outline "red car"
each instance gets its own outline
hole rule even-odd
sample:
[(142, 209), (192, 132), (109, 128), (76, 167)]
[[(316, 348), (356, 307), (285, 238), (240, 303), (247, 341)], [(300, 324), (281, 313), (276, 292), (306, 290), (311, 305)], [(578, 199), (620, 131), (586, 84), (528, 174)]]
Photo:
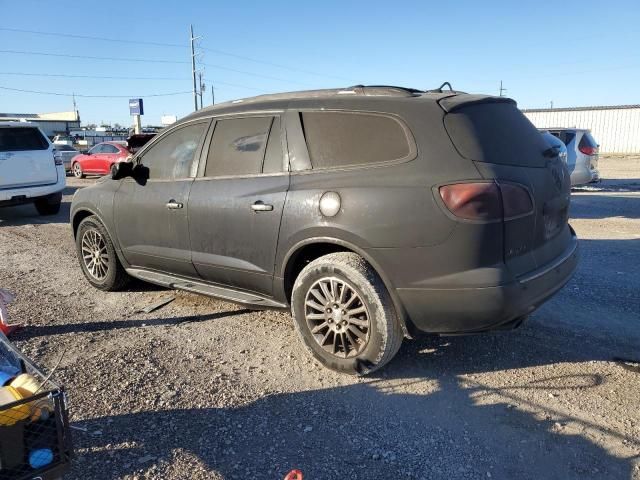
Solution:
[(126, 160), (131, 153), (128, 149), (125, 142), (110, 141), (100, 143), (91, 148), (87, 153), (78, 155), (73, 158), (71, 164), (71, 170), (76, 178), (83, 178), (87, 175), (104, 175), (110, 173), (116, 164)]

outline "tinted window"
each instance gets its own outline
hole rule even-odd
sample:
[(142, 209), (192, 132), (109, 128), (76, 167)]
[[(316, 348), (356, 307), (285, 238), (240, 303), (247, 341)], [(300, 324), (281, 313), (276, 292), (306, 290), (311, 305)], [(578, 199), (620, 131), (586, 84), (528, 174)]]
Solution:
[(256, 117), (252, 118), (233, 119), (217, 121), (208, 154), (205, 172), (206, 177), (230, 175), (238, 175), (257, 174), (261, 172), (268, 133), (272, 122), (272, 117)]
[(58, 151), (76, 151), (74, 148), (68, 145), (54, 145), (54, 149)]
[(193, 168), (196, 149), (207, 125), (206, 121), (174, 130), (161, 138), (145, 152), (142, 158), (143, 165), (149, 168), (149, 179), (170, 179), (187, 178), (193, 175)]
[(101, 144), (97, 144), (99, 145), (96, 145), (88, 151), (90, 152), (88, 153), (94, 154), (98, 154), (103, 153), (103, 145)]
[(559, 138), (567, 147), (575, 137), (575, 133), (574, 132), (566, 131), (556, 131), (551, 133), (558, 138)]
[(112, 145), (106, 144), (105, 143), (102, 147), (102, 153), (109, 153), (107, 154), (119, 153), (119, 152), (118, 148)]
[(48, 143), (39, 130), (35, 128), (18, 127), (16, 128), (0, 128), (0, 151), (44, 150), (48, 149), (49, 145)]
[(585, 132), (582, 137), (579, 143), (579, 148), (589, 147), (591, 148), (595, 148), (598, 146), (595, 140), (589, 132)]
[(392, 118), (380, 115), (357, 113), (325, 112), (303, 112), (301, 116), (311, 163), (314, 168), (324, 168), (371, 163), (395, 160), (407, 157), (410, 152), (410, 146), (404, 129), (399, 122)]
[(517, 108), (513, 103), (471, 103), (445, 115), (445, 127), (457, 150), (466, 158), (477, 161), (508, 165), (536, 167), (543, 167), (546, 163), (546, 159), (542, 154), (548, 147), (546, 142), (535, 127), (531, 123)]
[(283, 153), (281, 139), (281, 125), (279, 117), (275, 117), (273, 121), (266, 150), (263, 168), (263, 173), (274, 173), (282, 171), (283, 159)]

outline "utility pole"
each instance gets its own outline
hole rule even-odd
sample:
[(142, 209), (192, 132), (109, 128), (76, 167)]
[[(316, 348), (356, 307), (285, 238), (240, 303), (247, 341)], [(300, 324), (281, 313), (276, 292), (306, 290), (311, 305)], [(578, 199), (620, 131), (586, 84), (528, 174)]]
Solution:
[(550, 109), (553, 109), (553, 101), (550, 101)]
[(213, 106), (215, 103), (214, 88), (212, 83), (211, 87), (211, 91), (212, 103)]
[(505, 96), (502, 94), (508, 90), (505, 88), (503, 88), (503, 84), (502, 80), (500, 81), (499, 96), (501, 97)]
[(199, 89), (200, 105), (200, 109), (204, 108), (203, 101), (203, 93), (206, 87), (202, 80), (202, 72), (198, 72)]
[(198, 99), (197, 95), (198, 95), (196, 83), (196, 77), (195, 56), (195, 52), (194, 43), (196, 39), (193, 33), (193, 24), (190, 27), (190, 35), (191, 57), (192, 75), (193, 85), (193, 89), (194, 107), (196, 112), (198, 109)]

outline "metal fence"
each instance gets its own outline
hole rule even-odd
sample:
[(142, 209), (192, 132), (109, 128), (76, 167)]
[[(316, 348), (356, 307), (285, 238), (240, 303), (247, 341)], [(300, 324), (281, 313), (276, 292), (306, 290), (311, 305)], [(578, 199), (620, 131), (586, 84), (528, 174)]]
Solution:
[(640, 154), (640, 105), (625, 105), (621, 106), (588, 107), (574, 108), (540, 109), (523, 110), (523, 112), (537, 128), (570, 127), (589, 129), (600, 146), (600, 153), (635, 154)]

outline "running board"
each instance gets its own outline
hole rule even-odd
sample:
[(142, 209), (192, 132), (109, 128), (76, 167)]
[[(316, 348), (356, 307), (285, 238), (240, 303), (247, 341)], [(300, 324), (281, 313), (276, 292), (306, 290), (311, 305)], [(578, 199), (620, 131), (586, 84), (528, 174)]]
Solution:
[(217, 298), (244, 305), (267, 309), (288, 309), (288, 305), (255, 294), (212, 285), (193, 280), (189, 280), (162, 273), (155, 272), (134, 268), (129, 268), (125, 271), (130, 275), (141, 280), (156, 284), (173, 289), (179, 289)]

